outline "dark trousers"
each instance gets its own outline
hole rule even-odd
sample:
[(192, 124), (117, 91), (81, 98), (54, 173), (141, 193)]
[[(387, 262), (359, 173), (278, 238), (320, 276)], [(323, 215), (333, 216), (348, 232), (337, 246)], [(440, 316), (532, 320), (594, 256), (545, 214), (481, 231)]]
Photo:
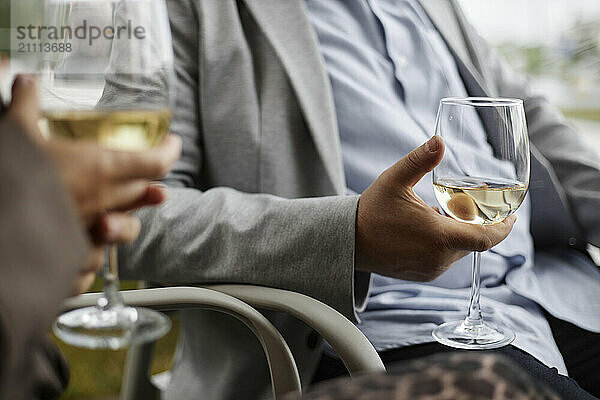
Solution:
[[(547, 385), (565, 400), (599, 400), (595, 397), (600, 397), (600, 334), (591, 333), (576, 326), (547, 315), (555, 339), (565, 361), (570, 377), (559, 375), (556, 369), (547, 367), (532, 356), (511, 345), (494, 351), (508, 357), (536, 378)], [(383, 352), (379, 354), (386, 366), (396, 363), (442, 352), (459, 351), (436, 343), (428, 343)], [(347, 375), (347, 371), (339, 359), (324, 355), (316, 375), (313, 381), (315, 382), (340, 376)]]

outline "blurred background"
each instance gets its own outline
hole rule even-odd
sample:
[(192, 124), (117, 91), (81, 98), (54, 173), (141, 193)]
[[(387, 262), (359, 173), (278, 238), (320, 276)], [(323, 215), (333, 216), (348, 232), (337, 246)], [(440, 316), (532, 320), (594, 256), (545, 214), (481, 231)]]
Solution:
[[(528, 75), (535, 89), (544, 94), (554, 103), (585, 136), (588, 143), (600, 152), (600, 0), (459, 0), (471, 22), (488, 42), (499, 51), (513, 67)], [(61, 399), (116, 399), (120, 385), (125, 352), (95, 351), (82, 350), (60, 344), (71, 364), (72, 378), (70, 388)], [(173, 331), (159, 342), (153, 366), (153, 373), (170, 367), (178, 332), (178, 323), (175, 317)], [(7, 16), (0, 8), (0, 29), (8, 25)], [(125, 283), (125, 287), (134, 287), (134, 283)], [(325, 1), (349, 1), (345, 0), (320, 0)], [(100, 286), (96, 285), (95, 290), (100, 290)]]
[(563, 112), (584, 135), (588, 143), (600, 153), (600, 0), (459, 0), (462, 7), (471, 22), (485, 39), (516, 69), (528, 75), (535, 90), (547, 96), (553, 104), (561, 108)]

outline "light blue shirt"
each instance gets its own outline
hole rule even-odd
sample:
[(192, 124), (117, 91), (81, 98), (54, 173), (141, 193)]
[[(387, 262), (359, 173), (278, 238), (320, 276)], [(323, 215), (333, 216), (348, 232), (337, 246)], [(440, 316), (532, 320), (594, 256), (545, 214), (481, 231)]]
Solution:
[[(349, 193), (361, 193), (388, 167), (432, 136), (439, 100), (444, 97), (468, 96), (454, 60), (443, 40), (416, 0), (306, 0), (309, 17), (318, 35), (327, 71), (331, 81), (339, 126), (343, 160)], [(508, 238), (493, 249), (482, 254), (482, 309), (485, 319), (514, 330), (517, 335), (514, 345), (530, 354), (545, 364), (566, 374), (566, 368), (539, 303), (563, 317), (572, 311), (560, 304), (560, 295), (544, 295), (543, 279), (532, 273), (534, 254), (530, 231), (530, 204), (528, 196), (517, 213), (519, 218)], [(438, 279), (430, 283), (416, 283), (374, 275), (367, 307), (361, 314), (359, 327), (379, 351), (433, 341), (431, 331), (437, 324), (464, 318), (468, 305), (471, 280), (471, 257), (465, 257)], [(448, 143), (445, 156), (456, 160), (476, 160), (481, 167), (494, 162), (481, 122), (474, 116), (470, 143)], [(584, 259), (572, 254), (554, 256), (544, 254), (544, 261), (567, 271), (582, 270), (576, 279), (594, 278), (599, 283), (600, 278)], [(431, 175), (427, 174), (415, 187), (415, 192), (428, 204), (437, 205), (433, 191)], [(587, 321), (600, 330), (600, 313)], [(582, 305), (584, 298), (573, 301)], [(557, 283), (556, 277), (545, 281)]]

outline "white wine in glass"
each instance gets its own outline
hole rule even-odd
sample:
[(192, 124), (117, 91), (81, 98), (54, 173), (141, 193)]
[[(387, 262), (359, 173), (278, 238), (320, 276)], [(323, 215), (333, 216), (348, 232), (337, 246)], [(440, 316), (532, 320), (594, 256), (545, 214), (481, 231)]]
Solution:
[[(488, 225), (501, 222), (517, 210), (525, 198), (529, 184), (530, 162), (528, 135), (523, 103), (520, 99), (490, 98), (446, 98), (441, 100), (436, 123), (436, 134), (444, 138), (447, 151), (439, 165), (433, 170), (433, 188), (438, 202), (446, 214), (459, 221), (479, 225)], [(496, 326), (484, 320), (480, 308), (480, 267), (481, 253), (473, 252), (473, 261), (471, 295), (466, 319), (445, 323), (434, 329), (432, 335), (438, 342), (451, 347), (466, 349), (488, 349), (506, 346), (514, 340), (516, 334), (506, 327)], [(487, 146), (478, 143), (474, 132), (479, 124), (484, 126), (491, 151), (487, 155)], [(461, 155), (469, 153), (460, 151), (468, 146), (482, 147), (480, 157), (467, 158)]]
[(437, 200), (448, 215), (459, 221), (484, 225), (494, 224), (502, 221), (518, 209), (525, 197), (527, 190), (527, 186), (521, 183), (506, 181), (477, 178), (465, 178), (463, 179), (439, 179), (434, 185), (434, 190)]
[(98, 111), (93, 110), (83, 111), (51, 111), (43, 113), (42, 125), (45, 125), (43, 129), (50, 136), (55, 138), (73, 140), (86, 140), (95, 142), (106, 148), (124, 151), (142, 151), (160, 144), (167, 134), (172, 115), (169, 109), (162, 110)]
[[(35, 61), (42, 117), (39, 124), (43, 134), (50, 140), (66, 140), (89, 141), (109, 149), (128, 152), (146, 150), (161, 143), (167, 134), (171, 120), (175, 79), (171, 35), (165, 0), (42, 0), (41, 15), (30, 23), (39, 36), (34, 39), (35, 45), (28, 47), (37, 51), (29, 57)], [(53, 327), (55, 334), (66, 343), (79, 347), (117, 349), (158, 339), (170, 330), (170, 319), (163, 314), (149, 309), (129, 307), (124, 303), (119, 291), (117, 246), (107, 248), (108, 260), (103, 271), (104, 295), (95, 306), (74, 310), (59, 316)], [(18, 71), (18, 65), (32, 64), (23, 61), (27, 55), (21, 55), (19, 62), (12, 65), (13, 73), (33, 71)]]

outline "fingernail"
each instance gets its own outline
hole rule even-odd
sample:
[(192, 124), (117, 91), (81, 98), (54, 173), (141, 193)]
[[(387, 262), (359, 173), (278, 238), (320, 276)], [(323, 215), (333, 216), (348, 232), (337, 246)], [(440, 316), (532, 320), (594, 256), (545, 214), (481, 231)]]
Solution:
[(429, 152), (434, 153), (438, 151), (439, 149), (439, 142), (437, 136), (438, 135), (434, 136), (427, 142), (427, 145)]
[(151, 182), (150, 185), (151, 186), (155, 187), (164, 188), (166, 189), (167, 187), (164, 183), (160, 182)]

